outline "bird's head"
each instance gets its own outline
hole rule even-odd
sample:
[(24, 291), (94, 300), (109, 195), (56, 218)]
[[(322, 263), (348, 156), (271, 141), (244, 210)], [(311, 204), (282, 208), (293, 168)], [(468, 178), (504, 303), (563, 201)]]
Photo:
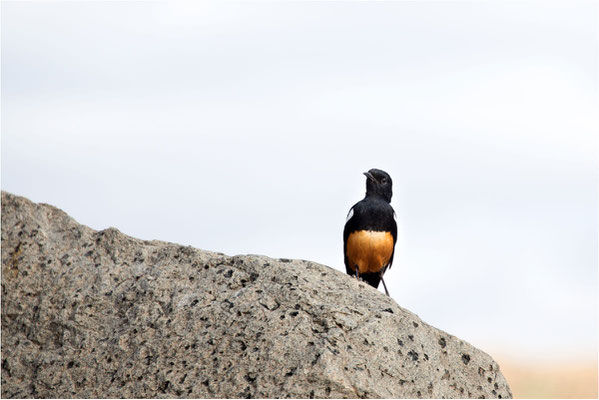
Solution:
[(366, 196), (377, 195), (383, 197), (387, 202), (391, 202), (392, 192), (392, 180), (390, 176), (384, 171), (377, 169), (371, 169), (367, 172), (364, 172), (367, 178), (366, 185)]

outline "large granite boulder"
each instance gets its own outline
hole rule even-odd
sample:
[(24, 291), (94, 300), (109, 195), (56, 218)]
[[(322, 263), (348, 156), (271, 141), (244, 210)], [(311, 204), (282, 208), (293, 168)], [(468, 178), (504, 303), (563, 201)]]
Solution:
[(338, 271), (309, 261), (280, 259), (251, 255), (232, 257), (170, 243), (133, 239), (112, 228), (98, 232), (80, 224), (57, 208), (2, 192), (2, 397), (300, 397), (304, 398), (381, 397), (438, 397), (511, 398), (510, 390), (496, 363), (488, 355), (465, 342), (427, 324), (378, 291)]

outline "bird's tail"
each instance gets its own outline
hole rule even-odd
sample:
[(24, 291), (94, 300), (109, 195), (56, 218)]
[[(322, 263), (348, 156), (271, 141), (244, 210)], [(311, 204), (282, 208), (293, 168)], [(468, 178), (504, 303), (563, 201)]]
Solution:
[(378, 273), (364, 273), (359, 275), (361, 279), (369, 284), (375, 288), (378, 288), (381, 278), (380, 273), (376, 272)]

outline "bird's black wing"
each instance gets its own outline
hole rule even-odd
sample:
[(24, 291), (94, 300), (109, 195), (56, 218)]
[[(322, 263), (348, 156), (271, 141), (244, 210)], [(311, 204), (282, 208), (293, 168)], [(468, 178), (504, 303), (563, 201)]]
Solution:
[(397, 240), (398, 233), (397, 230), (397, 223), (395, 219), (396, 215), (394, 211), (391, 206), (390, 207), (392, 211), (392, 222), (390, 225), (390, 229), (393, 239), (393, 250), (388, 264), (385, 270), (391, 267), (394, 257), (395, 247)]
[(357, 219), (353, 217), (355, 217), (356, 209), (355, 211), (356, 205), (357, 207), (360, 202), (352, 206), (349, 211), (346, 220), (343, 233), (343, 237), (344, 249), (343, 248), (344, 256), (344, 262), (346, 269), (347, 274), (351, 275), (355, 274), (352, 268), (350, 268), (347, 253), (347, 243), (349, 236), (352, 232), (356, 230), (356, 223)]

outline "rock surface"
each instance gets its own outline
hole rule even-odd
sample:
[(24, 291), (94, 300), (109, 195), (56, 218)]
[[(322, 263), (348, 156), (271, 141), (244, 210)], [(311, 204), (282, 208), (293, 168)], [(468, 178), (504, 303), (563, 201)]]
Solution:
[(2, 397), (263, 397), (338, 398), (377, 397), (511, 398), (510, 390), (496, 363), (486, 354), (463, 341), (429, 325), (376, 290), (326, 266), (307, 261), (279, 259), (250, 255), (232, 257), (169, 243), (133, 239), (112, 228), (98, 232), (79, 224), (59, 209), (2, 192)]

